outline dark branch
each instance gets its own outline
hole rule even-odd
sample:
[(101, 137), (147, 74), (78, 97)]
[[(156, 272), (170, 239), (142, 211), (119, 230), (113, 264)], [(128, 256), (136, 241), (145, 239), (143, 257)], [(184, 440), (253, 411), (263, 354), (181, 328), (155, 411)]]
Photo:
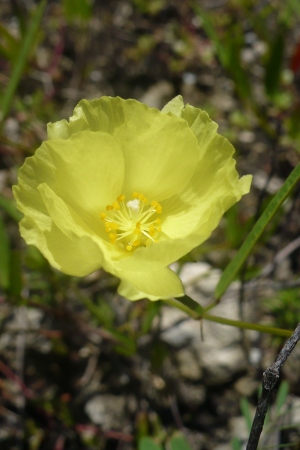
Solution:
[(283, 347), (274, 363), (263, 373), (263, 383), (261, 396), (258, 403), (250, 434), (246, 450), (256, 450), (258, 445), (266, 414), (270, 403), (271, 393), (275, 385), (279, 378), (279, 373), (280, 369), (300, 339), (300, 322), (294, 332)]

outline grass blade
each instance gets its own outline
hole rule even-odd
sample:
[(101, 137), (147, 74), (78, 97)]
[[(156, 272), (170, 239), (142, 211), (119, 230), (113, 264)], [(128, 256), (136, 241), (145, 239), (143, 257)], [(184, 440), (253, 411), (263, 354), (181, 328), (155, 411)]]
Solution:
[(0, 216), (0, 287), (6, 289), (9, 287), (10, 267), (10, 245), (8, 236), (5, 227), (4, 223)]
[(242, 397), (240, 403), (240, 408), (243, 416), (245, 420), (248, 432), (249, 433), (250, 433), (252, 425), (253, 418), (251, 413), (249, 401), (244, 397)]
[(284, 201), (289, 195), (291, 191), (300, 179), (300, 165), (299, 163), (291, 173), (281, 188), (275, 196), (270, 202), (261, 216), (256, 223), (241, 247), (233, 259), (226, 268), (221, 277), (215, 291), (215, 298), (219, 300), (225, 292), (232, 281), (235, 277), (267, 226), (274, 216)]
[(276, 400), (276, 411), (277, 415), (279, 415), (284, 404), (286, 403), (289, 391), (289, 384), (285, 381), (283, 381), (280, 385), (277, 393)]
[(4, 93), (2, 103), (1, 120), (3, 121), (10, 109), (13, 98), (21, 77), (23, 72), (24, 67), (27, 61), (34, 41), (39, 28), (46, 5), (46, 0), (41, 0), (35, 11), (30, 25), (24, 37), (23, 43), (22, 43), (13, 68), (7, 88)]
[(285, 45), (286, 29), (282, 26), (281, 26), (272, 44), (271, 45), (269, 59), (266, 65), (265, 80), (264, 80), (266, 92), (268, 96), (272, 98), (276, 94), (279, 92), (280, 84), (280, 79), (283, 66), (284, 59), (285, 53)]
[(195, 12), (201, 19), (203, 28), (209, 38), (213, 43), (218, 57), (223, 67), (228, 68), (228, 53), (226, 48), (223, 42), (219, 37), (212, 20), (204, 11), (198, 4), (197, 2), (193, 2), (193, 7)]

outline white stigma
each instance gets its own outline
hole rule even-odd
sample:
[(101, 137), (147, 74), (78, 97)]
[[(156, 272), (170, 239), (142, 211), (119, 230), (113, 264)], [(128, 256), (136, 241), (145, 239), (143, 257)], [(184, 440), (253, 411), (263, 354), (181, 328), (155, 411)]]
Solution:
[(126, 203), (127, 208), (131, 209), (133, 211), (131, 212), (138, 213), (140, 210), (140, 200), (138, 199), (133, 199), (135, 200), (131, 200)]

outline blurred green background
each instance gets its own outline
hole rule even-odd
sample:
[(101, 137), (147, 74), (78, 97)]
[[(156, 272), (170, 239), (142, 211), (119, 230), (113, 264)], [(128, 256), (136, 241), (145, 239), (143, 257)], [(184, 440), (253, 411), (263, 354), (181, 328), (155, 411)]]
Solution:
[[(299, 161), (300, 141), (300, 3), (296, 0), (277, 1), (235, 0), (111, 0), (106, 2), (94, 0), (34, 1), (13, 0), (0, 3), (0, 106), (1, 110), (0, 165), (0, 449), (89, 449), (128, 449), (155, 450), (165, 448), (176, 450), (242, 448), (230, 425), (230, 418), (240, 416), (239, 399), (248, 397), (249, 405), (254, 404), (262, 371), (277, 353), (283, 341), (279, 338), (260, 335), (249, 341), (245, 335), (241, 335), (248, 364), (223, 381), (211, 385), (204, 372), (191, 380), (173, 368), (177, 350), (162, 339), (162, 302), (141, 301), (132, 303), (116, 296), (117, 280), (100, 270), (84, 279), (71, 278), (53, 270), (35, 248), (25, 246), (18, 233), (18, 214), (10, 188), (16, 182), (18, 169), (46, 137), (46, 123), (70, 116), (78, 100), (109, 95), (137, 99), (159, 109), (175, 95), (181, 94), (185, 102), (206, 110), (219, 125), (219, 131), (235, 145), (239, 174), (251, 173), (254, 177), (251, 193), (230, 210), (209, 241), (180, 261), (180, 268), (191, 262), (206, 263), (213, 269), (224, 269), (267, 204)], [(263, 281), (263, 293), (251, 295), (257, 321), (292, 330), (299, 321), (300, 215), (299, 186), (269, 226), (242, 271), (239, 293), (241, 319), (251, 321), (243, 308), (248, 286)], [(299, 394), (299, 364), (287, 370), (285, 376), (296, 399)], [(282, 439), (299, 449), (299, 436), (292, 426)], [(237, 390), (236, 383), (246, 377), (253, 387), (249, 392)], [(92, 398), (104, 399), (96, 413), (91, 412)], [(253, 346), (265, 356), (258, 360), (253, 357)]]

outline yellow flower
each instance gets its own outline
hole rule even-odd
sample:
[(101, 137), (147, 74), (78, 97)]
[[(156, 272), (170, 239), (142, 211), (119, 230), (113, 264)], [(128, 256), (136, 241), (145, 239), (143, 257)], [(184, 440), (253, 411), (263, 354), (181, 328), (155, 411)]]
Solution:
[(27, 158), (19, 173), (19, 184), (13, 188), (18, 207), (25, 215), (20, 224), (20, 233), (27, 243), (36, 246), (54, 267), (67, 274), (78, 276), (84, 276), (102, 267), (122, 280), (118, 292), (132, 301), (145, 297), (154, 300), (184, 295), (180, 279), (167, 266), (207, 239), (218, 224), (224, 212), (249, 191), (252, 176), (245, 176), (239, 179), (232, 156), (234, 149), (228, 141), (217, 133), (217, 124), (210, 120), (206, 113), (189, 105), (184, 106), (182, 99), (179, 95), (170, 102), (160, 111), (131, 99), (104, 97), (90, 101), (81, 100), (69, 121), (64, 120), (48, 125), (48, 140), (44, 141), (33, 157)]

